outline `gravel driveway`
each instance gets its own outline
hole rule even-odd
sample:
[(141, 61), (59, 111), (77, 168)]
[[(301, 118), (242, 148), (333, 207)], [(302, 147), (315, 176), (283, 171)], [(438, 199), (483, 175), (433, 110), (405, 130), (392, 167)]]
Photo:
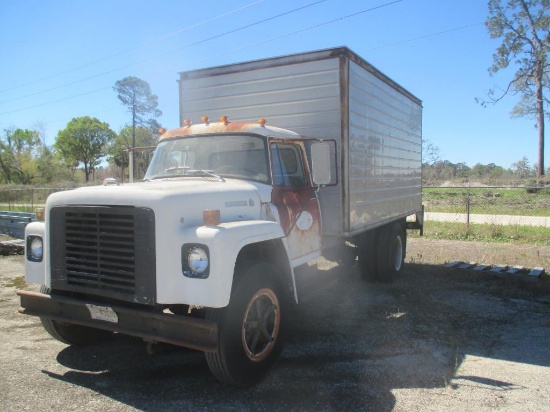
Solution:
[[(475, 411), (493, 410), (550, 411), (550, 395), (545, 383), (550, 381), (550, 299), (548, 293), (528, 279), (514, 281), (491, 275), (482, 276), (420, 262), (417, 256), (427, 257), (433, 245), (420, 239), (409, 239), (409, 254), (417, 263), (406, 264), (404, 275), (395, 284), (369, 284), (362, 281), (355, 267), (341, 267), (322, 260), (298, 277), (301, 303), (294, 309), (289, 340), (280, 360), (266, 380), (250, 390), (238, 390), (221, 385), (210, 375), (202, 353), (159, 344), (156, 355), (147, 355), (145, 344), (138, 339), (118, 335), (110, 342), (91, 348), (72, 348), (50, 339), (37, 318), (19, 315), (15, 288), (33, 288), (22, 281), (23, 261), (21, 256), (0, 258), (0, 403), (4, 411), (43, 410), (132, 411), (220, 410), (239, 411), (291, 411), (372, 410), (376, 411), (447, 410)], [(467, 243), (479, 254), (481, 245)]]

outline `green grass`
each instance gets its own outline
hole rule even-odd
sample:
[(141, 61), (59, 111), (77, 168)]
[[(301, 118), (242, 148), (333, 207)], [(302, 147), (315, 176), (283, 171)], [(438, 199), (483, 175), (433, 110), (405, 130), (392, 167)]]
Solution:
[(11, 205), (11, 207), (5, 206), (0, 207), (0, 210), (6, 212), (18, 212), (35, 213), (36, 208), (39, 207), (45, 207), (42, 205), (35, 205), (34, 207), (28, 206), (23, 206)]
[[(434, 239), (442, 239), (472, 241), (501, 242), (506, 243), (522, 243), (533, 244), (543, 246), (550, 246), (550, 229), (543, 227), (517, 226), (507, 226), (483, 224), (470, 224), (468, 227), (465, 223), (435, 222), (429, 221), (424, 223), (424, 237)], [(418, 237), (416, 230), (409, 232), (412, 237)]]
[(423, 188), (423, 200), (427, 212), (466, 213), (468, 200), (470, 204), (470, 213), (485, 214), (508, 215), (541, 216), (550, 216), (550, 190), (544, 189), (537, 193), (529, 193), (523, 188)]

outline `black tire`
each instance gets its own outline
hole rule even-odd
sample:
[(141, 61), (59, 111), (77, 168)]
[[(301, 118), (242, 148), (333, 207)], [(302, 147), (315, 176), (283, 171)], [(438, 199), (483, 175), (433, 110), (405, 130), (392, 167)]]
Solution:
[(259, 382), (276, 362), (284, 346), (285, 336), (286, 312), (287, 308), (286, 299), (274, 266), (266, 263), (259, 263), (250, 267), (236, 283), (233, 288), (229, 305), (225, 308), (207, 310), (206, 317), (218, 322), (219, 339), (218, 350), (214, 352), (205, 352), (207, 362), (211, 371), (218, 380), (229, 385), (239, 387), (249, 387)]
[(377, 266), (378, 272), (377, 279), (382, 282), (390, 282), (396, 279), (403, 267), (406, 251), (406, 233), (403, 228), (398, 222), (382, 227), (378, 241), (378, 253)]
[(378, 279), (377, 239), (378, 229), (373, 229), (363, 234), (359, 242), (358, 249), (358, 260), (360, 267), (360, 272), (363, 279), (368, 282), (372, 282)]
[[(44, 328), (52, 337), (61, 342), (69, 345), (78, 346), (91, 346), (103, 342), (112, 336), (112, 332), (104, 330), (58, 321), (44, 317), (39, 317)], [(41, 286), (40, 291), (41, 293), (50, 294), (50, 289), (44, 286)]]

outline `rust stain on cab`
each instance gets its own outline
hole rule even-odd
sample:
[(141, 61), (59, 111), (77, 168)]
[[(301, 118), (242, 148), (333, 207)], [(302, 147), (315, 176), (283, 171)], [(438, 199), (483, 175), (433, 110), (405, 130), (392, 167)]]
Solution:
[[(292, 259), (298, 258), (309, 254), (321, 248), (321, 222), (318, 201), (312, 186), (305, 186), (303, 187), (274, 187), (272, 194), (272, 202), (278, 209), (281, 225), (287, 237), (289, 244)], [(305, 231), (298, 227), (297, 220), (301, 212), (309, 212), (312, 217), (311, 225)]]
[(250, 133), (254, 133), (262, 135), (268, 135), (267, 131), (269, 129), (259, 124), (243, 122), (215, 122), (211, 123), (199, 123), (172, 129), (166, 132), (161, 136), (160, 141), (172, 138), (192, 135), (211, 134), (236, 133), (243, 132)]

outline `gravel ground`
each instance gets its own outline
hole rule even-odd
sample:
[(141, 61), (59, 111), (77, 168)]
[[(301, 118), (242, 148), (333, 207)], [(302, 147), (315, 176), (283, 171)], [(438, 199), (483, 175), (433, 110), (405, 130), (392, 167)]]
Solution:
[(5, 411), (39, 410), (90, 411), (226, 410), (231, 411), (283, 410), (310, 411), (352, 410), (395, 411), (485, 410), (550, 411), (550, 395), (545, 384), (550, 380), (550, 303), (548, 282), (478, 274), (441, 267), (441, 263), (451, 260), (503, 259), (500, 263), (523, 255), (522, 264), (529, 267), (544, 266), (550, 254), (550, 248), (505, 246), (495, 252), (494, 245), (410, 239), (405, 273), (394, 284), (369, 284), (362, 281), (356, 267), (342, 267), (320, 260), (317, 268), (311, 267), (298, 277), (301, 303), (294, 309), (289, 339), (280, 361), (265, 380), (250, 390), (238, 390), (221, 385), (211, 376), (202, 353), (168, 346), (159, 346), (157, 355), (147, 355), (145, 344), (137, 339), (117, 335), (112, 342), (89, 348), (72, 348), (51, 339), (42, 328), (38, 319), (17, 314), (18, 301), (14, 293), (17, 288), (33, 288), (22, 280), (23, 260), (21, 256), (0, 258), (0, 403)]

